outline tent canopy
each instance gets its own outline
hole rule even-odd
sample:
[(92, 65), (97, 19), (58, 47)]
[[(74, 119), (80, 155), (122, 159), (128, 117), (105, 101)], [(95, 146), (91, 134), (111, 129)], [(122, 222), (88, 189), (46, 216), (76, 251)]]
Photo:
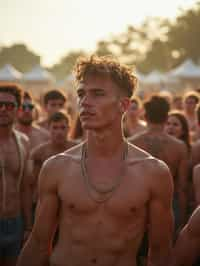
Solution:
[(24, 74), (23, 79), (25, 81), (55, 81), (55, 79), (52, 74), (40, 66), (35, 66), (31, 71)]
[(173, 77), (188, 78), (200, 78), (200, 67), (193, 63), (194, 62), (190, 59), (189, 59), (185, 61), (180, 65), (176, 68), (170, 71), (169, 74), (169, 75)]
[(11, 65), (10, 64), (6, 64), (3, 68), (0, 69), (0, 80), (3, 81), (19, 81), (22, 77), (22, 73), (20, 72)]

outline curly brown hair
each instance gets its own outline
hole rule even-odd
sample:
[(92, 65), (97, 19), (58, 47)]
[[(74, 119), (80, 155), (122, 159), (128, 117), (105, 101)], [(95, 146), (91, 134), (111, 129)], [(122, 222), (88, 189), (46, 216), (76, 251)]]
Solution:
[(120, 63), (117, 60), (110, 56), (105, 56), (99, 57), (95, 55), (93, 55), (88, 58), (84, 57), (79, 58), (75, 66), (74, 71), (75, 76), (78, 83), (84, 81), (88, 75), (109, 76), (115, 84), (117, 84), (121, 90), (126, 96), (131, 97), (136, 88), (137, 83), (137, 79), (135, 75), (133, 73), (132, 69), (127, 66)]
[(19, 85), (10, 83), (4, 83), (6, 84), (1, 84), (0, 87), (0, 93), (7, 93), (13, 95), (16, 99), (16, 101), (19, 108), (21, 106), (22, 96), (23, 91), (21, 87)]

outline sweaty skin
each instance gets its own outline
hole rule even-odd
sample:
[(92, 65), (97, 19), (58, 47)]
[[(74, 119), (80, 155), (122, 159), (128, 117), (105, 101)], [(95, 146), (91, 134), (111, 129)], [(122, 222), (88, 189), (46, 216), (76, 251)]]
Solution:
[[(68, 266), (89, 265), (108, 266), (136, 266), (136, 256), (145, 231), (148, 229), (150, 237), (149, 246), (149, 266), (165, 265), (171, 250), (173, 227), (172, 208), (173, 182), (168, 167), (162, 162), (130, 144), (128, 148), (128, 153), (125, 163), (125, 170), (117, 187), (108, 194), (103, 196), (92, 189), (92, 185), (100, 189), (113, 187), (121, 169), (121, 154), (118, 152), (108, 160), (104, 158), (95, 158), (95, 155), (86, 159), (90, 184), (86, 184), (81, 168), (82, 152), (82, 143), (59, 155), (54, 156), (45, 162), (40, 173), (39, 184), (39, 202), (37, 210), (36, 219), (32, 233), (18, 261), (18, 266), (32, 265)], [(59, 234), (57, 243), (52, 250), (52, 241), (57, 223), (59, 227)], [(104, 201), (100, 203), (96, 201), (103, 197)]]

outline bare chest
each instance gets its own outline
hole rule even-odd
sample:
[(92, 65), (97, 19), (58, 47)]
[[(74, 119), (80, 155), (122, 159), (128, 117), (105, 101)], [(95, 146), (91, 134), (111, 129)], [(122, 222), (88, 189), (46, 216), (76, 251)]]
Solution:
[(77, 171), (71, 171), (63, 175), (63, 182), (59, 186), (59, 191), (58, 191), (63, 211), (74, 217), (87, 217), (99, 213), (112, 219), (115, 218), (122, 220), (133, 219), (140, 216), (145, 216), (147, 204), (150, 197), (150, 193), (147, 183), (146, 185), (141, 175), (131, 171), (127, 170), (124, 175), (111, 181), (109, 179), (106, 183), (106, 170), (101, 183), (100, 181), (92, 184), (87, 182), (80, 169), (75, 170)]
[(5, 171), (13, 175), (17, 175), (19, 171), (20, 164), (19, 153), (17, 146), (14, 140), (13, 140), (8, 143), (2, 144), (1, 143), (0, 150), (0, 172), (2, 176), (2, 171)]

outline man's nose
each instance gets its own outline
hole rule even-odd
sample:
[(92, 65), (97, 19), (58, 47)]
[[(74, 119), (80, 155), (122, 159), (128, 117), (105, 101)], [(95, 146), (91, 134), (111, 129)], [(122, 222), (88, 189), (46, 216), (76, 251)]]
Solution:
[(87, 94), (85, 95), (84, 96), (81, 100), (80, 103), (82, 106), (87, 106), (91, 104), (91, 99), (90, 95)]

